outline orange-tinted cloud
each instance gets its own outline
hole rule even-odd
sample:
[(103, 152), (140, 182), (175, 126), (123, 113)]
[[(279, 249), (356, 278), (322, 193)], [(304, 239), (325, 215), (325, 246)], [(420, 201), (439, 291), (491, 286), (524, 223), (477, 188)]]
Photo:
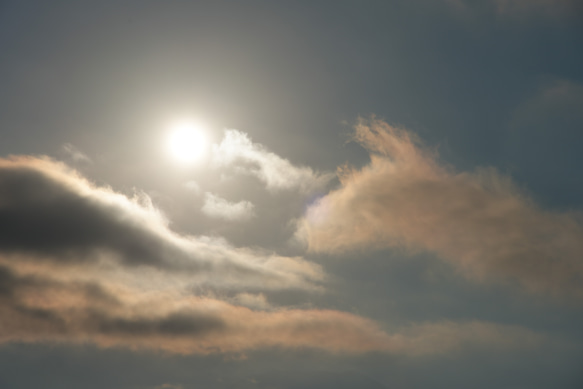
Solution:
[(505, 348), (537, 346), (544, 338), (523, 328), (476, 322), (460, 323), (446, 322), (417, 325), (387, 333), (374, 321), (348, 313), (331, 310), (276, 309), (268, 311), (256, 311), (212, 298), (191, 296), (179, 290), (151, 291), (140, 291), (102, 280), (102, 284), (76, 282), (62, 283), (48, 277), (28, 275), (7, 267), (0, 267), (0, 341), (92, 343), (102, 347), (127, 347), (133, 349), (149, 349), (182, 354), (237, 353), (266, 348), (297, 349), (312, 348), (334, 353), (356, 354), (376, 351), (404, 355), (425, 355), (449, 353), (467, 347), (488, 347)]
[(518, 282), (530, 289), (583, 296), (583, 226), (579, 214), (546, 211), (538, 206), (507, 177), (492, 169), (482, 169), (472, 172), (457, 172), (439, 162), (435, 153), (421, 146), (415, 136), (406, 130), (393, 127), (382, 121), (373, 119), (369, 122), (361, 121), (356, 127), (356, 140), (371, 152), (371, 163), (360, 170), (346, 168), (340, 169), (341, 187), (325, 196), (310, 208), (299, 226), (298, 236), (306, 241), (311, 251), (335, 253), (358, 249), (398, 248), (413, 251), (429, 251), (448, 261), (469, 277), (476, 279), (506, 279)]

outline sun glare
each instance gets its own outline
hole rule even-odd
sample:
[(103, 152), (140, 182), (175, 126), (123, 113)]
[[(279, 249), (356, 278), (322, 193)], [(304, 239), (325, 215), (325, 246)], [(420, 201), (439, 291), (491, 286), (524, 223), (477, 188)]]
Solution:
[(173, 126), (169, 138), (169, 149), (174, 158), (184, 163), (193, 163), (199, 161), (205, 155), (207, 147), (207, 141), (204, 130), (202, 125), (190, 122), (183, 122)]

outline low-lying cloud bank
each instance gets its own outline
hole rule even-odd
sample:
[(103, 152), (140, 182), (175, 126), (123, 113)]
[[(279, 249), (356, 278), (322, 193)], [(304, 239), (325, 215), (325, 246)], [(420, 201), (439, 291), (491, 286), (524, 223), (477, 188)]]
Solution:
[(309, 251), (337, 253), (351, 250), (397, 248), (414, 251), (424, 250), (435, 253), (452, 264), (469, 277), (482, 280), (498, 278), (517, 281), (528, 289), (583, 297), (583, 227), (581, 215), (571, 212), (560, 213), (542, 210), (508, 178), (492, 169), (483, 169), (472, 172), (458, 172), (439, 163), (435, 153), (422, 147), (413, 134), (403, 129), (393, 127), (382, 121), (373, 119), (369, 122), (362, 121), (357, 125), (355, 137), (371, 154), (371, 163), (358, 171), (347, 167), (338, 170), (342, 187), (331, 192), (309, 208), (304, 218), (300, 221), (297, 236), (308, 244)]
[(461, 350), (467, 347), (498, 348), (534, 347), (545, 341), (544, 337), (523, 328), (476, 322), (461, 323), (445, 322), (413, 326), (390, 334), (386, 333), (373, 321), (352, 314), (330, 310), (316, 310), (280, 309), (268, 311), (256, 311), (212, 298), (189, 296), (177, 290), (140, 291), (104, 280), (99, 284), (73, 281), (65, 282), (40, 275), (24, 274), (6, 266), (0, 266), (0, 343), (17, 341), (42, 342), (92, 343), (102, 347), (127, 347), (133, 349), (149, 349), (181, 354), (237, 353), (266, 348), (281, 348), (290, 349), (307, 348), (318, 349), (333, 353), (356, 354), (370, 352), (383, 352), (410, 356), (440, 354)]

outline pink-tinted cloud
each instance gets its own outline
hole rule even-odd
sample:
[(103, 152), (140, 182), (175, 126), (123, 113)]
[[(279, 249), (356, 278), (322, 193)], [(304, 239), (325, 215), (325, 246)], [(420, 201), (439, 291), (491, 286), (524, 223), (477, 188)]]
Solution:
[(298, 236), (307, 243), (311, 251), (335, 253), (353, 250), (396, 248), (408, 251), (428, 251), (436, 254), (473, 279), (504, 279), (519, 283), (532, 290), (583, 296), (583, 227), (579, 213), (546, 211), (538, 206), (507, 177), (492, 169), (482, 169), (472, 172), (458, 172), (440, 163), (435, 153), (421, 146), (415, 136), (406, 130), (393, 127), (382, 121), (373, 119), (369, 122), (361, 121), (356, 127), (355, 139), (371, 152), (371, 163), (360, 170), (340, 168), (341, 187), (325, 196), (310, 208), (299, 226)]

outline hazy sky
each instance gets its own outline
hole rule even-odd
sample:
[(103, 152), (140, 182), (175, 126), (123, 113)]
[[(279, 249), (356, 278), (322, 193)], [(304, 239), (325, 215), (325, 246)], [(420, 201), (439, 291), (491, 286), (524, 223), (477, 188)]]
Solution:
[(583, 3), (575, 0), (200, 1), (33, 1), (0, 1), (0, 389), (366, 388), (530, 389), (583, 387)]

